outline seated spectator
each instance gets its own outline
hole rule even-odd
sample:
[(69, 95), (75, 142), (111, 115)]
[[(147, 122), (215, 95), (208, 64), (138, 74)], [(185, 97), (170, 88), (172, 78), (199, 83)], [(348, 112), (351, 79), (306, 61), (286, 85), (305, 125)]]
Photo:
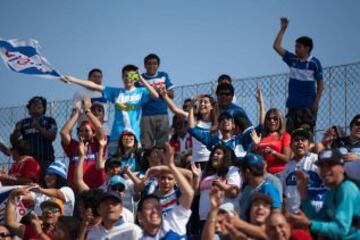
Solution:
[(291, 139), (290, 135), (286, 131), (286, 126), (285, 119), (282, 113), (279, 109), (271, 108), (273, 109), (268, 110), (265, 116), (265, 122), (263, 131), (260, 143), (256, 150), (263, 156), (267, 164), (267, 172), (280, 176), (280, 175), (289, 159), (290, 159), (291, 153), (290, 143)]
[(246, 154), (247, 151), (250, 150), (252, 142), (249, 139), (249, 138), (242, 134), (235, 136), (233, 135), (234, 125), (234, 120), (232, 115), (227, 112), (222, 112), (218, 119), (219, 125), (219, 129), (220, 133), (216, 132), (212, 133), (203, 131), (195, 127), (193, 121), (189, 120), (189, 133), (199, 141), (208, 147), (206, 148), (211, 151), (216, 144), (222, 144), (232, 149), (236, 156), (238, 161), (241, 161)]
[(11, 240), (14, 238), (12, 238), (13, 236), (9, 230), (5, 225), (0, 225), (0, 239), (3, 240)]
[(88, 233), (86, 239), (89, 240), (93, 240), (106, 239), (110, 240), (115, 239), (138, 239), (142, 236), (141, 230), (138, 226), (133, 223), (125, 222), (122, 218), (123, 208), (122, 203), (122, 199), (118, 193), (110, 192), (104, 192), (100, 200), (100, 203), (98, 207), (98, 212), (102, 219), (102, 222), (91, 229)]
[(212, 151), (208, 162), (201, 176), (200, 182), (197, 188), (200, 192), (199, 212), (200, 222), (200, 230), (204, 225), (207, 217), (210, 210), (209, 201), (209, 194), (214, 186), (225, 192), (225, 196), (224, 203), (230, 202), (235, 206), (239, 206), (236, 202), (237, 197), (240, 190), (241, 183), (241, 179), (238, 167), (233, 166), (234, 159), (235, 157), (233, 151), (229, 148), (223, 145), (216, 145)]
[[(85, 153), (85, 163), (83, 166), (84, 182), (91, 188), (100, 186), (105, 180), (105, 174), (104, 170), (99, 168), (100, 163), (99, 162), (98, 152), (102, 150), (102, 155), (105, 155), (105, 150), (100, 148), (105, 148), (106, 144), (103, 147), (103, 144), (106, 139), (104, 131), (98, 119), (94, 116), (90, 110), (84, 111), (91, 121), (83, 121), (77, 130), (78, 138), (81, 142), (85, 142), (88, 147)], [(66, 155), (69, 159), (68, 175), (67, 177), (69, 186), (79, 191), (79, 186), (74, 186), (74, 174), (75, 166), (79, 159), (79, 141), (74, 139), (71, 134), (73, 128), (80, 114), (80, 107), (78, 106), (73, 109), (72, 114), (61, 130), (61, 143)]]
[(34, 183), (38, 183), (40, 176), (40, 165), (33, 157), (29, 155), (30, 151), (30, 147), (28, 143), (24, 140), (17, 140), (14, 144), (12, 148), (11, 153), (14, 163), (12, 164), (7, 174), (5, 171), (0, 171), (0, 183), (3, 185), (18, 185)]
[(41, 221), (36, 214), (32, 212), (31, 215), (30, 225), (19, 223), (16, 220), (16, 198), (24, 195), (29, 194), (27, 190), (23, 188), (17, 188), (19, 189), (12, 190), (9, 196), (6, 208), (6, 224), (15, 235), (25, 240), (28, 239), (51, 239), (54, 232), (56, 223), (57, 223), (58, 219), (63, 213), (64, 208), (63, 203), (60, 199), (50, 199), (42, 202), (40, 206), (42, 211)]
[[(201, 95), (197, 97), (194, 101), (190, 99), (189, 106), (189, 111), (185, 111), (177, 107), (169, 97), (167, 96), (166, 91), (161, 91), (163, 98), (167, 103), (170, 109), (176, 116), (180, 116), (188, 118), (189, 127), (195, 127), (197, 130), (208, 133), (217, 131), (218, 124), (217, 121), (217, 108), (216, 103), (213, 97), (209, 95)], [(209, 158), (210, 152), (205, 145), (196, 139), (197, 138), (192, 137), (192, 158), (193, 162), (201, 164), (202, 169), (204, 169), (205, 165)]]
[(194, 194), (194, 191), (183, 175), (174, 164), (174, 153), (169, 144), (165, 144), (164, 161), (174, 175), (180, 189), (181, 195), (179, 199), (179, 205), (176, 206), (164, 217), (161, 212), (161, 204), (159, 198), (155, 195), (148, 195), (141, 199), (138, 205), (137, 218), (143, 230), (143, 237), (140, 239), (186, 239), (186, 225), (189, 220), (192, 211), (190, 210)]
[[(192, 99), (190, 98), (186, 98), (188, 99), (185, 99), (182, 106), (182, 110), (186, 112), (189, 112), (191, 107), (192, 107)], [(173, 111), (172, 108), (171, 111)], [(168, 106), (169, 108), (169, 105)]]
[(237, 105), (233, 103), (232, 102), (232, 101), (234, 97), (234, 88), (231, 84), (225, 83), (223, 83), (218, 85), (216, 91), (218, 106), (219, 114), (220, 114), (225, 111), (229, 113), (234, 117), (238, 115), (243, 116), (247, 121), (248, 126), (249, 125), (253, 125), (252, 124), (246, 113), (244, 109)]
[(80, 221), (75, 218), (76, 217), (68, 216), (60, 216), (58, 219), (55, 229), (52, 236), (52, 240), (79, 240), (79, 231)]
[(343, 141), (345, 136), (345, 132), (342, 130), (340, 126), (337, 126), (335, 125), (328, 129), (324, 132), (322, 140), (320, 142), (316, 143), (315, 149), (314, 149), (316, 153), (320, 153), (322, 151), (326, 149), (336, 148), (341, 145), (345, 145)]
[(311, 131), (312, 133), (316, 124), (317, 113), (324, 86), (323, 81), (323, 73), (321, 64), (319, 60), (311, 55), (311, 52), (313, 48), (313, 43), (312, 39), (306, 36), (302, 36), (296, 40), (295, 49), (295, 55), (282, 47), (282, 40), (289, 22), (287, 18), (281, 18), (281, 28), (277, 35), (273, 45), (274, 50), (282, 57), (284, 62), (289, 66), (290, 70), (289, 76), (288, 95), (286, 106), (288, 108), (287, 119), (288, 131), (291, 132), (296, 129), (301, 127), (304, 122), (310, 125)]
[(29, 196), (34, 203), (34, 211), (37, 215), (41, 215), (41, 203), (49, 199), (53, 198), (57, 198), (63, 201), (64, 205), (64, 211), (63, 215), (68, 216), (72, 216), (75, 204), (75, 196), (73, 190), (67, 186), (67, 169), (64, 163), (60, 161), (54, 161), (48, 168), (45, 177), (45, 184), (43, 188), (37, 184), (32, 184), (29, 190), (31, 190), (31, 195)]
[(270, 197), (273, 203), (272, 206), (273, 211), (281, 211), (281, 197), (278, 191), (272, 182), (271, 182), (265, 178), (265, 163), (263, 157), (260, 155), (249, 153), (247, 153), (242, 165), (242, 175), (246, 184), (247, 184), (243, 190), (240, 197), (240, 218), (246, 221), (248, 221), (246, 212), (249, 208), (250, 204), (251, 194), (256, 192), (263, 193)]
[[(80, 80), (76, 78), (69, 76), (62, 78), (63, 81), (77, 84), (102, 93), (104, 98), (108, 101), (115, 103), (115, 115), (112, 130), (110, 135), (109, 152), (110, 154), (114, 154), (117, 147), (120, 134), (125, 130), (131, 131), (136, 135), (136, 139), (140, 139), (140, 129), (141, 109), (141, 105), (149, 101), (151, 96), (153, 98), (158, 98), (158, 94), (156, 90), (148, 84), (148, 83), (138, 72), (138, 68), (133, 65), (125, 65), (122, 70), (122, 77), (124, 85), (124, 88), (105, 87), (89, 81)], [(146, 88), (136, 88), (134, 85), (135, 81), (140, 81)]]
[(358, 186), (346, 178), (344, 166), (345, 161), (341, 152), (337, 149), (333, 149), (320, 152), (317, 164), (320, 170), (320, 175), (325, 185), (331, 189), (325, 196), (323, 207), (318, 213), (311, 204), (311, 199), (309, 196), (307, 188), (309, 180), (303, 172), (298, 172), (297, 177), (297, 187), (302, 200), (301, 205), (304, 212), (300, 212), (296, 214), (289, 214), (289, 221), (295, 226), (301, 228), (309, 228), (312, 233), (322, 237), (334, 239), (360, 239), (360, 231), (357, 225), (360, 218), (360, 192)]
[(268, 238), (266, 239), (271, 240), (312, 240), (311, 236), (307, 231), (299, 229), (291, 229), (291, 227), (284, 216), (280, 213), (276, 212), (274, 212), (267, 218), (266, 223), (266, 231)]
[(27, 142), (30, 146), (30, 151), (29, 155), (35, 158), (35, 159), (40, 165), (40, 180), (44, 179), (45, 174), (48, 167), (54, 160), (54, 149), (52, 143), (55, 140), (57, 132), (57, 126), (54, 118), (45, 116), (46, 112), (47, 101), (44, 97), (36, 96), (29, 100), (26, 106), (28, 110), (30, 117), (21, 120), (16, 124), (15, 129), (11, 136), (11, 143), (15, 143), (19, 139), (21, 138)]
[(291, 136), (292, 140), (291, 145), (294, 155), (292, 159), (286, 164), (281, 176), (281, 180), (285, 199), (286, 211), (290, 213), (296, 213), (299, 211), (301, 202), (300, 196), (297, 190), (296, 183), (296, 175), (297, 171), (303, 171), (309, 178), (308, 186), (307, 186), (312, 204), (317, 211), (319, 211), (323, 205), (324, 195), (327, 191), (327, 189), (324, 185), (321, 179), (318, 168), (316, 164), (318, 158), (317, 154), (310, 152), (310, 134), (307, 130), (301, 129), (295, 129)]
[(175, 161), (176, 163), (180, 163), (182, 157), (192, 152), (192, 137), (187, 133), (188, 124), (185, 118), (175, 115), (173, 117), (172, 126), (174, 130), (174, 132), (170, 140), (170, 145), (174, 148), (175, 154)]

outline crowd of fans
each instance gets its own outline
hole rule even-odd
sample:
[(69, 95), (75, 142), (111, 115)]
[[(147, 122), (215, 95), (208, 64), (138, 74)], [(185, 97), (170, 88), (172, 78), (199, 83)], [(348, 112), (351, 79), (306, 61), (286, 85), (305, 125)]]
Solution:
[[(313, 140), (317, 114), (323, 89), (323, 77), (320, 61), (310, 55), (313, 47), (311, 37), (301, 37), (296, 40), (295, 54), (285, 50), (281, 43), (289, 21), (282, 17), (280, 30), (274, 42), (274, 49), (290, 68), (286, 117), (281, 110), (269, 107), (267, 111), (260, 87), (254, 90), (259, 110), (259, 120), (250, 119), (242, 107), (237, 104), (231, 77), (225, 74), (220, 76), (214, 93), (204, 93), (192, 99), (186, 99), (180, 108), (173, 101), (173, 86), (167, 73), (159, 71), (160, 59), (156, 54), (150, 54), (144, 58), (145, 73), (141, 74), (135, 65), (124, 65), (121, 75), (124, 87), (110, 87), (102, 85), (102, 70), (91, 69), (86, 81), (68, 75), (61, 80), (83, 86), (74, 95), (74, 106), (71, 115), (59, 132), (66, 159), (55, 161), (53, 145), (58, 133), (56, 119), (46, 116), (46, 98), (39, 96), (32, 97), (27, 105), (29, 117), (18, 121), (10, 138), (11, 146), (0, 143), (0, 150), (14, 161), (9, 171), (0, 170), (0, 187), (9, 189), (8, 195), (0, 194), (0, 198), (7, 199), (5, 209), (1, 212), (0, 239), (207, 239), (269, 239), (274, 240), (305, 239), (360, 239), (360, 163), (360, 114), (354, 116), (349, 125), (350, 135), (346, 137), (340, 127), (333, 126), (328, 129), (319, 143)], [(114, 121), (109, 128), (108, 101), (115, 105)], [(170, 125), (168, 109), (174, 114)]]

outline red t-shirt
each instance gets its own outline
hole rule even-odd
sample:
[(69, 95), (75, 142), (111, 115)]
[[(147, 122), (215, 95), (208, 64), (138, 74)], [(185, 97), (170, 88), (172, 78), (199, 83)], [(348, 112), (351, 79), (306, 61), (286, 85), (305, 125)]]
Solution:
[[(85, 183), (91, 188), (96, 188), (100, 186), (105, 182), (106, 178), (106, 174), (104, 170), (96, 170), (96, 161), (98, 157), (99, 145), (98, 140), (94, 139), (89, 148), (84, 160), (83, 169), (83, 178)], [(66, 146), (62, 145), (66, 155), (69, 159), (69, 165), (67, 179), (70, 187), (74, 188), (74, 175), (75, 165), (79, 158), (78, 147), (79, 149), (79, 142), (73, 139), (71, 139), (70, 145)], [(104, 158), (106, 151), (104, 151)]]
[[(267, 147), (269, 147), (279, 153), (282, 153), (284, 147), (290, 147), (291, 140), (291, 136), (289, 133), (285, 133), (281, 135), (277, 133), (273, 134), (270, 134), (267, 136), (261, 139), (260, 146), (259, 144), (258, 150), (262, 151)], [(267, 163), (267, 171), (272, 174), (278, 173), (282, 171), (287, 163), (283, 162), (282, 162), (276, 159), (274, 155), (270, 154), (263, 154), (264, 159)]]
[[(41, 239), (39, 234), (37, 234), (35, 228), (31, 225), (25, 225), (25, 229), (23, 237), (23, 240), (39, 240)], [(46, 234), (51, 240), (53, 232), (54, 231), (48, 232), (50, 231), (46, 231), (43, 227), (44, 234)]]
[(18, 178), (30, 179), (34, 182), (37, 183), (39, 182), (40, 172), (40, 166), (38, 162), (32, 157), (30, 156), (26, 156), (25, 158), (18, 162), (13, 163), (8, 173), (8, 175), (17, 177)]

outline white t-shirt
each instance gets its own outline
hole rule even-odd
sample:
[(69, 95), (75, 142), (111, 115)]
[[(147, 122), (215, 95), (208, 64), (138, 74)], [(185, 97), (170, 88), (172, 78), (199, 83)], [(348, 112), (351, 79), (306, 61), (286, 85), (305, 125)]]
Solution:
[[(192, 137), (192, 161), (196, 163), (199, 162), (206, 162), (210, 159), (209, 158), (211, 152), (207, 149), (206, 145), (203, 144), (199, 141), (196, 138)], [(205, 130), (203, 131), (208, 131), (210, 130), (212, 125), (210, 122), (206, 122), (199, 120), (196, 125), (196, 127), (203, 129)]]
[[(64, 195), (65, 196), (64, 211), (64, 215), (67, 216), (72, 216), (75, 204), (75, 196), (73, 190), (69, 187), (66, 186), (59, 189)], [(32, 197), (34, 200), (35, 204), (34, 208), (34, 212), (39, 216), (43, 215), (40, 206), (41, 203), (46, 200), (51, 199), (51, 197), (47, 195), (40, 193), (31, 192)]]
[[(199, 212), (200, 220), (206, 220), (208, 214), (210, 210), (210, 206), (209, 201), (210, 203), (209, 195), (211, 191), (212, 187), (213, 181), (217, 180), (221, 180), (225, 182), (227, 184), (232, 186), (236, 186), (239, 190), (240, 189), (242, 182), (242, 180), (239, 172), (239, 168), (238, 168), (234, 166), (230, 166), (225, 178), (221, 178), (217, 175), (214, 175), (208, 176), (201, 180), (200, 185), (200, 193)], [(239, 210), (237, 198), (231, 198), (225, 197), (224, 202), (225, 203), (231, 202), (234, 206), (236, 211), (238, 211)]]
[(165, 216), (163, 218), (160, 229), (159, 230), (155, 236), (152, 236), (143, 232), (143, 236), (142, 236), (141, 240), (151, 240), (170, 239), (185, 240), (186, 238), (186, 224), (187, 224), (189, 220), (191, 215), (191, 211), (190, 209), (186, 209), (182, 206), (181, 205), (177, 205)]
[(137, 239), (141, 238), (142, 234), (142, 230), (136, 225), (132, 223), (123, 222), (119, 222), (113, 227), (109, 230), (105, 229), (103, 225), (101, 224), (93, 228), (89, 231), (86, 239), (89, 240), (105, 240), (126, 239)]
[(295, 213), (299, 210), (301, 202), (300, 196), (297, 189), (296, 180), (296, 176), (295, 174), (297, 170), (301, 170), (305, 172), (309, 179), (308, 188), (309, 194), (312, 200), (312, 204), (316, 210), (320, 210), (323, 204), (323, 200), (322, 196), (327, 190), (323, 184), (320, 177), (318, 168), (315, 164), (318, 158), (318, 155), (313, 153), (308, 153), (301, 159), (296, 162), (293, 158), (286, 164), (284, 169), (281, 175), (281, 181), (283, 188), (283, 193), (285, 197), (286, 210), (291, 213)]

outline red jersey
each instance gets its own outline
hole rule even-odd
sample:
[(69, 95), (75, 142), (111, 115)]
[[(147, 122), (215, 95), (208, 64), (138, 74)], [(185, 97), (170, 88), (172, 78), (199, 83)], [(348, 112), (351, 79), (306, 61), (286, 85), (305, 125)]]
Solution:
[(8, 173), (8, 175), (23, 179), (29, 179), (36, 183), (40, 182), (39, 181), (40, 173), (40, 166), (38, 162), (32, 157), (30, 156), (26, 156), (21, 160), (17, 162), (13, 163)]
[[(88, 146), (90, 146), (86, 154), (83, 166), (83, 178), (85, 183), (91, 188), (96, 188), (100, 186), (104, 183), (106, 179), (106, 175), (105, 170), (96, 170), (96, 160), (98, 159), (99, 143), (95, 138), (94, 141)], [(71, 139), (70, 145), (66, 146), (62, 145), (66, 155), (69, 159), (69, 165), (67, 179), (70, 187), (74, 188), (74, 177), (75, 165), (79, 158), (78, 147), (79, 149), (79, 142), (73, 139)], [(106, 151), (104, 151), (104, 158)]]
[[(25, 229), (24, 234), (22, 239), (25, 240), (40, 240), (41, 238), (39, 234), (37, 234), (35, 228), (31, 225), (25, 225)], [(43, 226), (43, 231), (45, 235), (47, 235), (50, 239), (52, 238), (53, 230), (51, 231), (46, 231)]]
[[(267, 147), (272, 148), (270, 149), (274, 150), (279, 153), (282, 153), (284, 147), (290, 147), (291, 140), (291, 136), (289, 133), (285, 133), (281, 135), (277, 134), (270, 134), (267, 136), (262, 138), (258, 148), (258, 150), (262, 151)], [(270, 154), (263, 154), (264, 159), (267, 163), (267, 171), (272, 174), (282, 172), (286, 164), (285, 162), (282, 162), (276, 159), (274, 155)]]

